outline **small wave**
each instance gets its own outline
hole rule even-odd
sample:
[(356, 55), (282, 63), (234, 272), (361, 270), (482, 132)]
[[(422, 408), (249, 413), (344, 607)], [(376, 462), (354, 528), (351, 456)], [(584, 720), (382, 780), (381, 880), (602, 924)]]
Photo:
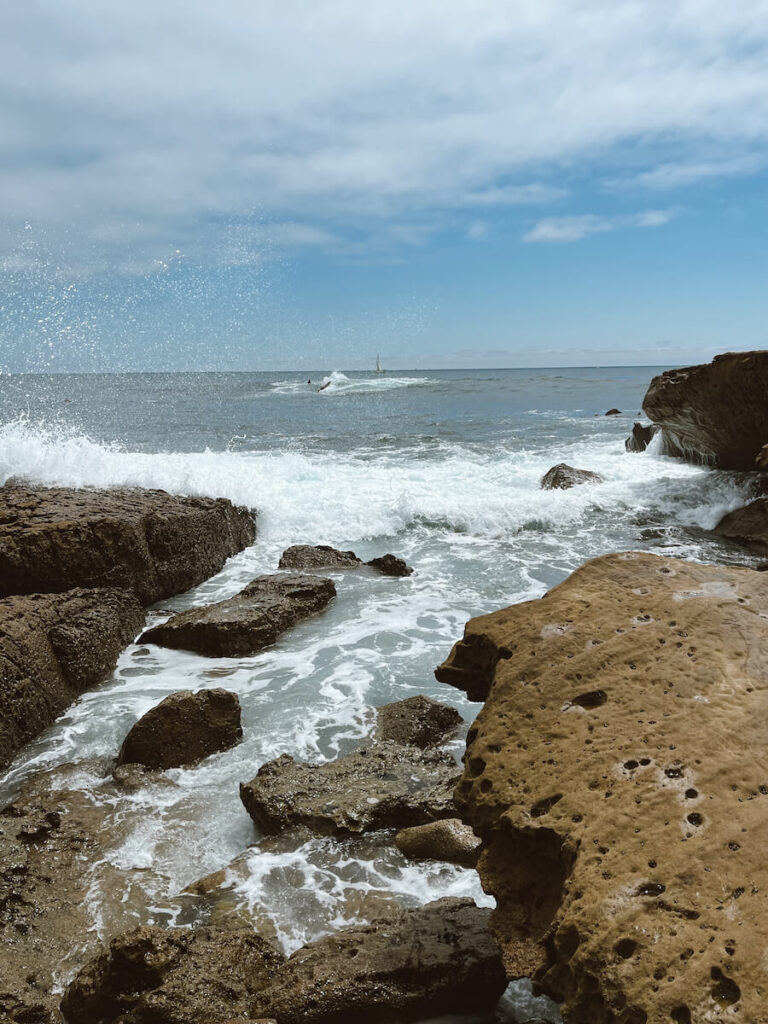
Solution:
[(322, 394), (329, 395), (363, 394), (383, 392), (416, 386), (424, 386), (433, 382), (427, 377), (398, 377), (383, 375), (372, 378), (360, 377), (351, 378), (340, 371), (334, 371), (317, 382), (290, 380), (278, 381), (272, 384), (272, 394), (292, 396)]

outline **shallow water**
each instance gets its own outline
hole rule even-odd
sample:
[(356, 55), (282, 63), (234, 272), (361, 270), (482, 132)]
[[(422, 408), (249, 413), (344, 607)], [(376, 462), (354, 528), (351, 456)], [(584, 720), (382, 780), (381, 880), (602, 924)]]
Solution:
[[(451, 704), (470, 722), (478, 708), (432, 676), (470, 616), (540, 595), (588, 558), (617, 549), (653, 550), (699, 560), (751, 561), (703, 532), (744, 500), (740, 479), (651, 453), (628, 455), (623, 446), (654, 370), (624, 368), (368, 374), (309, 374), (252, 374), (0, 377), (0, 482), (12, 477), (70, 486), (141, 485), (182, 493), (223, 496), (258, 509), (258, 537), (253, 547), (233, 558), (216, 578), (150, 612), (150, 622), (181, 608), (230, 596), (256, 575), (275, 570), (280, 552), (291, 543), (329, 543), (367, 558), (392, 550), (417, 570), (409, 579), (386, 579), (366, 571), (333, 574), (339, 594), (328, 611), (287, 633), (274, 647), (251, 658), (213, 659), (136, 644), (123, 653), (112, 679), (83, 697), (20, 757), (0, 785), (0, 800), (10, 799), (20, 784), (42, 769), (53, 769), (61, 785), (86, 790), (104, 807), (109, 841), (104, 864), (94, 867), (90, 901), (96, 924), (105, 932), (146, 920), (187, 922), (202, 913), (247, 913), (289, 950), (336, 927), (358, 921), (391, 899), (413, 906), (442, 895), (465, 894), (491, 906), (473, 872), (433, 862), (410, 864), (381, 837), (343, 842), (321, 838), (253, 844), (258, 838), (238, 798), (238, 785), (280, 752), (311, 760), (330, 759), (350, 749), (370, 730), (374, 707), (421, 692)], [(217, 686), (237, 691), (242, 702), (244, 743), (189, 770), (176, 770), (132, 795), (116, 793), (93, 758), (113, 757), (132, 722), (173, 690)], [(600, 473), (605, 481), (565, 491), (540, 491), (540, 476), (561, 460)], [(187, 885), (231, 863), (224, 893), (207, 902), (180, 895)], [(499, 1012), (505, 1020), (532, 1010), (518, 992)], [(613, 405), (626, 411), (619, 417), (601, 415)], [(120, 896), (130, 879), (130, 899)]]

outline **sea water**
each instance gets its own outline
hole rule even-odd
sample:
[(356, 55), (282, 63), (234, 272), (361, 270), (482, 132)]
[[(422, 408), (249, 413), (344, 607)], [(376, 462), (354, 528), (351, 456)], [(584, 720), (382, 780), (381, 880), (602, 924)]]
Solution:
[[(382, 835), (345, 841), (307, 837), (260, 840), (238, 797), (238, 783), (252, 778), (263, 763), (285, 752), (302, 760), (324, 761), (349, 751), (371, 730), (376, 706), (421, 693), (453, 705), (469, 723), (479, 708), (432, 676), (471, 616), (540, 596), (587, 559), (613, 550), (648, 550), (696, 560), (751, 561), (706, 532), (746, 498), (743, 479), (667, 458), (656, 450), (630, 455), (624, 447), (654, 368), (520, 370), (268, 373), (0, 376), (0, 483), (10, 478), (74, 487), (142, 486), (190, 495), (223, 496), (258, 511), (256, 544), (230, 560), (214, 579), (149, 611), (150, 623), (184, 608), (232, 596), (256, 575), (275, 571), (281, 551), (294, 542), (351, 548), (364, 559), (392, 551), (416, 569), (411, 578), (389, 579), (366, 572), (332, 573), (339, 594), (328, 610), (286, 633), (275, 646), (252, 657), (210, 658), (135, 643), (122, 654), (111, 680), (84, 695), (18, 758), (0, 784), (2, 802), (41, 772), (49, 784), (84, 790), (104, 814), (104, 860), (89, 868), (89, 903), (95, 927), (102, 935), (143, 922), (192, 923), (205, 911), (183, 890), (205, 875), (226, 868), (226, 907), (254, 921), (288, 951), (343, 925), (360, 922), (392, 901), (411, 907), (444, 895), (466, 895), (490, 907), (474, 872), (437, 862), (408, 862)], [(170, 771), (132, 793), (119, 793), (105, 780), (103, 759), (113, 757), (134, 720), (175, 690), (222, 686), (238, 693), (243, 710), (244, 742), (190, 769)], [(540, 489), (541, 475), (559, 461), (599, 473), (603, 480), (560, 492)], [(498, 1008), (498, 1019), (513, 1020), (543, 1010), (517, 985)], [(460, 759), (464, 736), (457, 737), (452, 749)]]

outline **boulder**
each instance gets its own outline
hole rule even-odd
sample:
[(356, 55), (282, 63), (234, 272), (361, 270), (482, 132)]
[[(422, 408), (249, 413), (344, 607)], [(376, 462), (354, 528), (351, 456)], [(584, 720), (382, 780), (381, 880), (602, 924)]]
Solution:
[(377, 709), (377, 724), (373, 735), (376, 740), (385, 740), (408, 746), (412, 745), (424, 749), (443, 743), (456, 732), (462, 721), (461, 716), (455, 708), (441, 703), (422, 695), (417, 695), (403, 700), (385, 705)]
[(446, 898), (412, 910), (398, 909), (363, 926), (346, 928), (305, 946), (291, 956), (260, 995), (256, 1012), (272, 1013), (281, 1024), (358, 1024), (362, 1021), (405, 1022), (446, 1013), (481, 1012), (491, 1008), (507, 986), (499, 951), (488, 930), (489, 911), (476, 907), (471, 900)]
[(477, 861), (481, 842), (469, 826), (457, 818), (443, 820), (409, 828), (398, 831), (395, 837), (395, 844), (402, 853), (409, 857), (419, 859), (433, 859), (458, 864), (465, 867), (474, 867)]
[(0, 600), (0, 768), (5, 767), (22, 747), (49, 725), (87, 688), (101, 681), (111, 673), (121, 650), (133, 640), (143, 623), (144, 613), (136, 598), (129, 591), (107, 588), (93, 590), (77, 589), (58, 594), (37, 594), (11, 597)]
[(183, 691), (171, 694), (140, 718), (127, 734), (118, 757), (118, 765), (133, 763), (156, 769), (163, 769), (191, 765), (214, 753), (228, 749), (240, 742), (242, 735), (240, 704), (236, 694), (219, 688), (195, 692)]
[(612, 408), (605, 413), (605, 416), (609, 416), (622, 415), (622, 411), (616, 408)]
[(158, 490), (127, 489), (85, 490), (7, 485), (0, 488), (0, 595), (58, 592), (80, 587), (118, 587), (132, 590), (142, 604), (147, 605), (197, 585), (220, 571), (227, 558), (254, 542), (254, 514), (223, 499), (180, 497)]
[(768, 555), (768, 498), (759, 498), (723, 517), (715, 528), (714, 532), (724, 538), (749, 549), (760, 555)]
[(582, 484), (602, 482), (603, 478), (598, 474), (592, 471), (574, 468), (564, 463), (561, 463), (551, 468), (541, 479), (541, 489), (568, 489)]
[(294, 545), (284, 551), (279, 562), (279, 569), (286, 569), (310, 571), (358, 568), (363, 562), (351, 551), (342, 551), (326, 545)]
[(404, 577), (412, 575), (413, 569), (402, 559), (391, 554), (385, 554), (385, 555), (374, 558), (364, 564), (374, 569), (383, 575), (394, 577)]
[(319, 834), (349, 836), (386, 828), (398, 828), (456, 816), (452, 793), (458, 777), (457, 765), (449, 753), (437, 750), (423, 750), (384, 741), (363, 746), (334, 761), (320, 764), (298, 762), (286, 754), (262, 766), (253, 780), (240, 786), (241, 800), (261, 833), (274, 834), (296, 826), (304, 826)]
[(172, 1024), (223, 1024), (239, 1014), (249, 1020), (256, 997), (271, 982), (284, 960), (282, 954), (251, 930), (229, 931), (207, 927), (192, 929), (165, 929), (158, 927), (140, 927), (112, 939), (108, 949), (82, 969), (66, 991), (61, 1006), (68, 1024)]
[[(533, 976), (540, 989), (561, 1004), (564, 1019), (594, 1024), (718, 1020), (766, 1022), (765, 974), (768, 802), (768, 576), (745, 568), (702, 565), (649, 554), (627, 553), (604, 556), (586, 564), (544, 597), (471, 621), (451, 665), (454, 674), (478, 672), (470, 688), (488, 693), (486, 703), (469, 733), (464, 773), (456, 795), (460, 814), (484, 840), (478, 868), (485, 889), (498, 899), (491, 925), (501, 944), (509, 977)], [(467, 658), (476, 631), (485, 660)]]
[(717, 356), (711, 363), (666, 371), (652, 380), (643, 403), (644, 413), (663, 430), (665, 445), (671, 454), (680, 454), (691, 461), (733, 470), (754, 470), (759, 453), (768, 440), (768, 350), (743, 353), (729, 353)]
[(646, 425), (637, 422), (633, 425), (632, 434), (625, 442), (625, 448), (627, 452), (639, 453), (645, 451), (653, 438), (660, 428), (656, 425), (652, 424)]
[(165, 623), (150, 629), (142, 635), (141, 642), (179, 649), (190, 650), (199, 654), (216, 657), (233, 657), (253, 654), (274, 643), (285, 630), (323, 609), (336, 594), (335, 586), (330, 579), (309, 575), (280, 574), (258, 577), (233, 598), (207, 606), (193, 608), (176, 615)]

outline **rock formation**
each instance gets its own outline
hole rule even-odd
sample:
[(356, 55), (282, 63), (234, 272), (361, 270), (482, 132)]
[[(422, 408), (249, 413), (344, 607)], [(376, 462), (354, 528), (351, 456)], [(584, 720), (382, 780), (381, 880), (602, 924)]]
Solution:
[(406, 577), (412, 575), (413, 569), (402, 559), (391, 554), (385, 554), (385, 555), (373, 558), (364, 564), (374, 569), (383, 575), (395, 577)]
[(395, 837), (395, 844), (400, 851), (408, 857), (420, 859), (424, 858), (445, 861), (467, 867), (475, 867), (481, 842), (471, 829), (459, 819), (444, 819), (439, 821), (400, 830)]
[(586, 564), (544, 597), (472, 621), (440, 675), (488, 699), (469, 733), (464, 775), (456, 793), (459, 810), (485, 843), (478, 867), (485, 888), (498, 898), (493, 922), (510, 978), (533, 975), (542, 990), (560, 1003), (567, 1021), (613, 1024), (731, 1020), (759, 1024), (768, 1021), (765, 958), (768, 939), (766, 844), (768, 825), (768, 576), (748, 569), (702, 565), (646, 554), (609, 554)]
[(191, 765), (214, 753), (231, 748), (242, 739), (240, 705), (237, 694), (217, 688), (195, 692), (181, 691), (171, 694), (140, 718), (127, 734), (118, 757), (118, 765), (133, 763), (156, 769), (163, 769)]
[(660, 428), (653, 424), (645, 425), (635, 421), (632, 431), (632, 435), (625, 441), (625, 448), (627, 452), (639, 453), (645, 451), (653, 438)]
[(274, 643), (285, 630), (323, 609), (336, 594), (335, 586), (330, 579), (307, 575), (279, 574), (258, 577), (245, 587), (236, 597), (207, 606), (192, 608), (174, 616), (165, 623), (150, 629), (142, 635), (141, 642), (179, 649), (190, 650), (203, 655), (218, 657), (232, 657), (253, 654)]
[(759, 452), (768, 441), (768, 351), (719, 354), (711, 363), (667, 371), (652, 380), (643, 403), (645, 414), (662, 429), (666, 446), (671, 454), (681, 454), (690, 460), (730, 470), (754, 470)]
[(273, 1014), (280, 1024), (358, 1024), (362, 1021), (410, 1021), (446, 1013), (479, 1012), (490, 1009), (505, 989), (506, 981), (499, 951), (488, 930), (489, 911), (476, 907), (470, 899), (442, 899), (415, 910), (396, 910), (361, 927), (346, 928), (310, 944), (294, 953), (262, 992), (256, 1013)]
[(306, 571), (329, 570), (355, 568), (359, 567), (364, 563), (351, 551), (342, 551), (326, 545), (293, 545), (284, 551), (279, 561), (279, 568)]
[(0, 488), (0, 596), (61, 591), (79, 587), (119, 587), (132, 590), (143, 605), (187, 590), (220, 571), (227, 558), (254, 542), (254, 514), (223, 499), (176, 497), (163, 491), (134, 489), (84, 490), (7, 485)]
[(605, 414), (605, 416), (611, 416), (622, 415), (622, 411), (616, 408), (610, 408)]
[(764, 555), (768, 554), (768, 498), (760, 498), (728, 514), (717, 524), (714, 532), (723, 537), (733, 542), (750, 549), (757, 554)]
[(77, 589), (59, 594), (39, 594), (11, 597), (0, 600), (0, 769), (8, 764), (23, 745), (52, 723), (82, 691), (106, 678), (113, 669), (120, 651), (133, 640), (143, 624), (144, 613), (136, 598), (126, 590), (103, 588), (90, 590)]
[(377, 722), (374, 734), (375, 739), (416, 746), (423, 749), (443, 743), (456, 732), (462, 721), (460, 714), (454, 708), (422, 695), (417, 695), (401, 701), (388, 704), (377, 709)]
[(585, 483), (600, 483), (603, 479), (600, 475), (594, 472), (572, 467), (563, 462), (551, 468), (542, 478), (540, 485), (542, 489), (568, 489)]

